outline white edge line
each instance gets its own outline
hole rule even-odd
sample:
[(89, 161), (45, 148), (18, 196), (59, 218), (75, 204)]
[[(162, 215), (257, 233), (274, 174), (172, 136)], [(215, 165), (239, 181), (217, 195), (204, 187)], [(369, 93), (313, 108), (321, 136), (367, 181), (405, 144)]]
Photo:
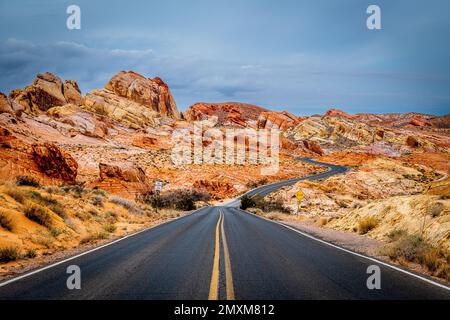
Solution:
[(371, 257), (355, 252), (339, 246), (323, 240), (301, 231), (295, 228), (276, 221), (271, 220), (241, 209), (236, 209), (244, 212), (244, 213), (252, 215), (256, 217), (279, 225), (291, 230), (304, 236), (319, 242), (340, 250), (357, 256), (363, 258), (390, 268), (403, 273), (421, 280), (433, 285), (437, 286), (450, 292), (450, 287), (421, 276), (398, 267)]
[(149, 227), (131, 234), (129, 234), (113, 241), (100, 246), (81, 253), (65, 259), (38, 269), (32, 271), (11, 279), (5, 281), (0, 284), (0, 288), (20, 280), (41, 272), (75, 259), (112, 245), (128, 238), (133, 237), (137, 235), (150, 230), (157, 227), (173, 222), (180, 219), (191, 215), (207, 207), (203, 207), (190, 213), (190, 214), (175, 218)]

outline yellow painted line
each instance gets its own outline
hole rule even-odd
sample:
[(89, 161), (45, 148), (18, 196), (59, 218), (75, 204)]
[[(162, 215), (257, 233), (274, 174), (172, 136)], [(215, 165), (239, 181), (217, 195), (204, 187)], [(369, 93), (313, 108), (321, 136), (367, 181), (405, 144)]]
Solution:
[[(222, 218), (221, 227), (222, 237), (223, 241), (224, 253), (225, 266), (226, 284), (226, 290), (227, 300), (235, 300), (234, 291), (233, 278), (232, 276), (231, 265), (228, 248), (224, 229), (224, 217)], [(223, 212), (221, 209), (221, 213), (223, 217)]]
[(221, 222), (222, 218), (222, 213), (221, 213), (218, 220), (216, 227), (215, 240), (215, 250), (213, 266), (211, 278), (209, 295), (208, 299), (211, 300), (216, 300), (218, 299), (218, 295), (219, 273), (220, 251), (220, 241), (219, 226)]

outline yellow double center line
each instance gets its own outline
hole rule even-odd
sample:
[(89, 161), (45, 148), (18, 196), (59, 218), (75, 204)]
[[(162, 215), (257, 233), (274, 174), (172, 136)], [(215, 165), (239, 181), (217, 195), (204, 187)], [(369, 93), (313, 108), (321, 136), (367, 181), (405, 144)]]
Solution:
[(231, 265), (227, 243), (224, 228), (224, 216), (223, 211), (219, 208), (220, 215), (216, 226), (215, 241), (215, 249), (213, 265), (210, 287), (209, 296), (208, 300), (217, 300), (219, 292), (219, 285), (220, 251), (220, 233), (222, 236), (222, 241), (224, 253), (225, 267), (226, 286), (226, 290), (227, 300), (235, 300), (234, 292), (233, 277), (232, 279)]

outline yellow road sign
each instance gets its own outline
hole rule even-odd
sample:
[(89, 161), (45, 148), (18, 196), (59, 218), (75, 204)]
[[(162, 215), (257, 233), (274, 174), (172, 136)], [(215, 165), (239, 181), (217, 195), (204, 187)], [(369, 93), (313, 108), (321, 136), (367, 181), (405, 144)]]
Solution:
[(294, 195), (298, 198), (296, 199), (299, 199), (300, 200), (304, 198), (305, 195), (304, 194), (301, 190), (299, 191)]

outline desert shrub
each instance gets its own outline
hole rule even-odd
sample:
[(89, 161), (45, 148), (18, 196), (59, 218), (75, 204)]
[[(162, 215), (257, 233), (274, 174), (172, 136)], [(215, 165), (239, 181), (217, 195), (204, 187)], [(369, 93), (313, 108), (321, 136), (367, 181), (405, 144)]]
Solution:
[(71, 193), (74, 197), (79, 198), (81, 198), (85, 193), (86, 195), (87, 191), (82, 184), (75, 184), (71, 185), (62, 186), (60, 190), (64, 193)]
[(283, 205), (283, 201), (280, 199), (271, 200), (267, 200), (262, 196), (257, 195), (252, 197), (245, 195), (241, 197), (241, 209), (245, 210), (248, 208), (256, 208), (260, 209), (264, 212), (272, 212), (277, 211), (283, 213), (291, 213), (291, 211)]
[(25, 186), (40, 187), (40, 183), (35, 179), (31, 177), (27, 176), (20, 176), (16, 177), (16, 185), (21, 186)]
[(103, 207), (104, 205), (104, 197), (102, 195), (98, 194), (92, 197), (91, 202), (92, 204), (99, 207)]
[(45, 208), (41, 206), (30, 201), (29, 201), (25, 203), (24, 208), (24, 213), (27, 218), (39, 224), (48, 228), (52, 228), (52, 218), (51, 216)]
[(30, 258), (34, 258), (38, 255), (37, 254), (36, 250), (32, 249), (28, 249), (25, 254), (24, 257), (27, 258), (32, 259)]
[(8, 231), (12, 231), (13, 227), (13, 223), (11, 219), (4, 213), (0, 211), (0, 227), (1, 227)]
[(429, 206), (428, 210), (427, 211), (428, 215), (432, 216), (433, 217), (437, 217), (440, 215), (444, 208), (444, 204), (441, 202), (436, 202)]
[(267, 177), (264, 177), (260, 179), (255, 181), (251, 181), (246, 184), (247, 188), (252, 189), (257, 188), (259, 186), (264, 185), (268, 183), (268, 181)]
[(373, 229), (378, 225), (379, 221), (374, 217), (367, 217), (360, 219), (358, 223), (358, 232), (361, 234), (365, 234), (369, 232), (369, 231)]
[(108, 223), (104, 224), (103, 227), (104, 231), (109, 232), (107, 233), (112, 233), (116, 231), (117, 227), (115, 225)]
[(403, 237), (407, 235), (407, 231), (402, 229), (395, 229), (387, 234), (387, 236), (391, 242), (394, 241), (396, 241)]
[(262, 196), (255, 196), (254, 195), (253, 200), (255, 203), (255, 208), (259, 208), (260, 209), (264, 212), (269, 212), (276, 211), (287, 214), (291, 213), (289, 209), (285, 207), (282, 200), (281, 199), (267, 200)]
[(97, 240), (107, 239), (108, 237), (108, 233), (104, 231), (99, 232), (95, 233), (82, 238), (80, 241), (80, 244), (84, 244), (93, 242)]
[(415, 261), (420, 253), (425, 251), (425, 250), (429, 249), (429, 245), (425, 243), (423, 239), (420, 236), (407, 234), (401, 237), (396, 241), (388, 246), (384, 248), (383, 253), (388, 256), (392, 259), (397, 260), (403, 258), (409, 261)]
[(329, 221), (328, 218), (323, 217), (321, 218), (320, 218), (318, 223), (320, 227), (321, 226), (326, 226), (324, 225), (328, 224)]
[(109, 202), (119, 205), (128, 210), (129, 212), (138, 214), (142, 214), (142, 210), (137, 206), (135, 202), (128, 200), (122, 198), (117, 196), (113, 196), (109, 198)]
[(394, 260), (404, 260), (417, 263), (422, 265), (425, 267), (436, 276), (443, 278), (447, 280), (450, 279), (450, 269), (448, 261), (448, 258), (443, 251), (436, 247), (434, 247), (425, 241), (422, 237), (405, 233), (396, 241), (382, 248), (380, 253), (389, 257)]
[(0, 263), (5, 263), (19, 259), (21, 255), (20, 256), (20, 251), (15, 247), (6, 247), (4, 248), (0, 248)]
[(51, 227), (49, 231), (50, 231), (50, 235), (55, 238), (59, 236), (62, 232), (60, 229)]
[(67, 215), (63, 207), (59, 202), (59, 201), (51, 197), (44, 196), (39, 193), (40, 192), (32, 191), (30, 194), (34, 201), (43, 206), (46, 207), (62, 218), (64, 219), (68, 216)]
[(17, 188), (9, 187), (7, 187), (5, 191), (5, 193), (16, 201), (22, 204), (24, 203), (29, 196), (28, 192), (24, 191), (26, 190), (21, 190)]
[(245, 195), (240, 198), (241, 202), (240, 208), (243, 210), (245, 210), (252, 207), (255, 207), (255, 202), (252, 198), (247, 195)]
[(192, 189), (184, 189), (182, 190), (176, 190), (167, 192), (158, 196), (154, 194), (149, 194), (144, 197), (144, 201), (149, 204), (154, 208), (172, 208), (178, 210), (187, 211), (196, 209), (195, 202), (200, 201), (204, 201), (206, 202), (210, 200), (210, 196), (209, 193), (204, 192)]

